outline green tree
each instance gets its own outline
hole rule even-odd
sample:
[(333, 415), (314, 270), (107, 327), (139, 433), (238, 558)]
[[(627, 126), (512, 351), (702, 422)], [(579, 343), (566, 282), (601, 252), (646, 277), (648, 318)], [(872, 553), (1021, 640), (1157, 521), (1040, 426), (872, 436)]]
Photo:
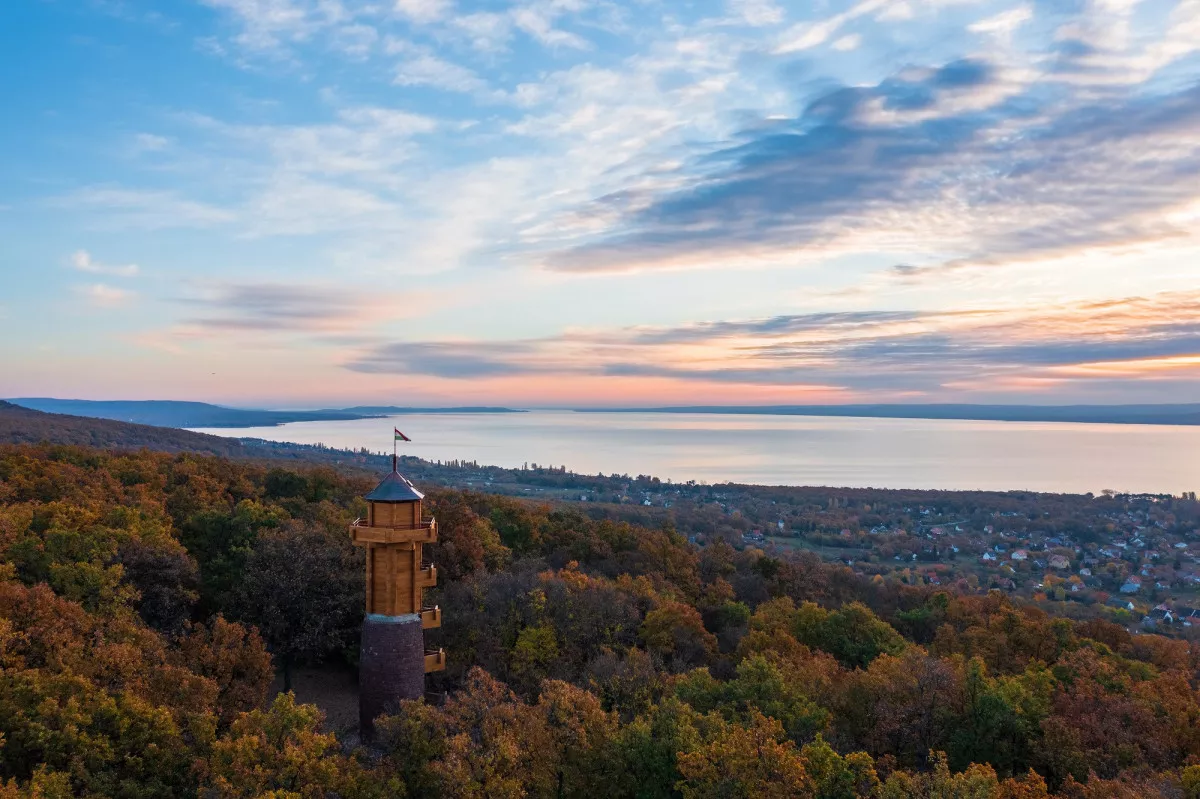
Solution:
[(342, 650), (354, 641), (361, 623), (364, 598), (364, 573), (360, 554), (344, 539), (331, 537), (320, 529), (293, 523), (280, 530), (260, 536), (246, 561), (243, 578), (233, 595), (232, 608), (238, 618), (258, 627), (273, 654), (278, 658), (283, 669), (285, 690), (291, 689), (291, 669), (296, 660), (313, 661)]

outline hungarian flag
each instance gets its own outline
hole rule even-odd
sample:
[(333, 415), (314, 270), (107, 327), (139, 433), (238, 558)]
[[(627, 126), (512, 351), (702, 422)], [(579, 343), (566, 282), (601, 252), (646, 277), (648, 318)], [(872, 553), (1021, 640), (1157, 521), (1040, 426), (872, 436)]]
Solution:
[(409, 442), (412, 440), (400, 431), (394, 427), (394, 441), (402, 441)]

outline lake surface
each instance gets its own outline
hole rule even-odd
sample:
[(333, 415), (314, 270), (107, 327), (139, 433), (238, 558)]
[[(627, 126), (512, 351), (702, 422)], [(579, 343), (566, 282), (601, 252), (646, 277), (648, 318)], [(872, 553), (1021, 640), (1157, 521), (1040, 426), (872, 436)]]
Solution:
[(401, 453), (433, 460), (465, 460), (510, 468), (528, 464), (562, 466), (584, 474), (648, 474), (665, 480), (894, 488), (1011, 490), (1084, 493), (1110, 490), (1177, 494), (1200, 489), (1200, 427), (745, 415), (727, 414), (583, 413), (566, 411), (535, 411), (509, 414), (408, 414), (381, 419), (292, 423), (276, 427), (198, 430), (210, 434), (390, 452), (393, 426), (412, 437), (413, 443), (401, 443)]

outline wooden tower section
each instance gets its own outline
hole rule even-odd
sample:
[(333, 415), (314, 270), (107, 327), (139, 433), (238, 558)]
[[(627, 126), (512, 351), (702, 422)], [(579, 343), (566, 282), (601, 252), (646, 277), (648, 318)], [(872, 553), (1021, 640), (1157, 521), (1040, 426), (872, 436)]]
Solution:
[(437, 585), (437, 568), (424, 558), (423, 547), (437, 541), (437, 520), (423, 514), (423, 494), (398, 471), (395, 457), (392, 470), (367, 497), (368, 518), (356, 520), (349, 529), (353, 543), (366, 549), (366, 614), (360, 663), (360, 728), (369, 735), (374, 717), (391, 710), (400, 699), (418, 699), (424, 696), (424, 674), (445, 669), (445, 650), (425, 650), (423, 630), (441, 626), (441, 608), (424, 605), (424, 591)]

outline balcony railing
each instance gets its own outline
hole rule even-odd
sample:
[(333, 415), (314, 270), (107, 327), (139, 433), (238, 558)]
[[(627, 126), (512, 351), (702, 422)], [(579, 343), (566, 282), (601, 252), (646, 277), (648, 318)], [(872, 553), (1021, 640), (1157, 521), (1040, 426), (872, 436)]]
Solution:
[(369, 524), (367, 520), (359, 518), (352, 522), (349, 529), (352, 540), (357, 543), (395, 543), (408, 542), (435, 543), (437, 539), (437, 524), (434, 518), (423, 519), (420, 523), (396, 524)]
[(420, 614), (423, 629), (429, 629), (441, 627), (441, 612), (439, 606), (428, 607), (423, 608)]
[(352, 524), (352, 526), (368, 526), (377, 528), (381, 528), (403, 530), (415, 530), (436, 528), (436, 519), (433, 517), (423, 517), (419, 523), (392, 524), (380, 524), (378, 523), (369, 525), (367, 519), (357, 518)]
[(437, 585), (437, 568), (433, 564), (423, 565), (418, 574), (418, 585), (422, 588), (431, 588)]
[(446, 665), (446, 659), (444, 649), (439, 649), (435, 650), (426, 650), (424, 658), (424, 669), (426, 673), (441, 671), (445, 669)]

